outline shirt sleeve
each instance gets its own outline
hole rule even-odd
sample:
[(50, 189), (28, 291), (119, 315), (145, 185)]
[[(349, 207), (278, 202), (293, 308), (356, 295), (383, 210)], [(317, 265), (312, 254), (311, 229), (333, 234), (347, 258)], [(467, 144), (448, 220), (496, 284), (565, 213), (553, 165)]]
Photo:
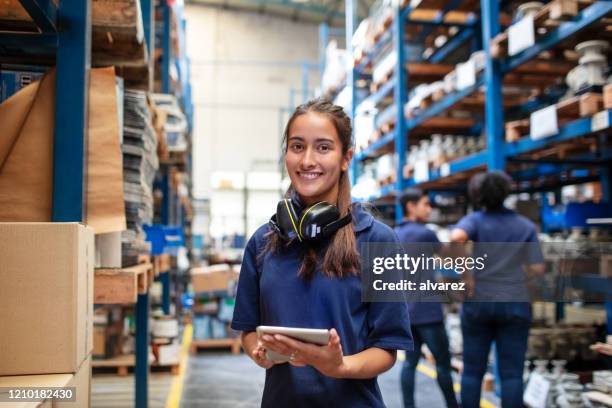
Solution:
[(535, 228), (531, 225), (531, 230), (529, 234), (524, 248), (525, 256), (525, 260), (524, 264), (530, 265), (531, 264), (537, 264), (544, 263), (544, 259), (539, 242)]
[(254, 331), (260, 322), (260, 299), (259, 276), (257, 262), (257, 252), (256, 237), (252, 236), (246, 246), (242, 262), (238, 285), (234, 312), (231, 327), (235, 330), (247, 332)]
[(414, 348), (410, 325), (408, 310), (408, 305), (404, 302), (374, 302), (369, 303), (368, 314), (369, 335), (367, 341), (367, 348), (374, 347), (391, 350), (403, 350), (410, 351)]
[[(408, 310), (408, 306), (406, 302), (369, 302), (367, 320), (369, 330), (366, 345), (367, 348), (375, 347), (383, 349), (394, 350), (413, 350), (414, 346), (410, 326), (410, 320)], [(372, 233), (368, 236), (368, 241), (373, 242), (385, 242), (391, 244), (395, 244), (395, 251), (403, 251), (395, 231), (379, 223), (375, 223)]]
[(472, 214), (468, 214), (461, 219), (455, 227), (456, 228), (461, 229), (465, 231), (467, 235), (469, 240), (477, 241), (477, 226), (476, 217)]

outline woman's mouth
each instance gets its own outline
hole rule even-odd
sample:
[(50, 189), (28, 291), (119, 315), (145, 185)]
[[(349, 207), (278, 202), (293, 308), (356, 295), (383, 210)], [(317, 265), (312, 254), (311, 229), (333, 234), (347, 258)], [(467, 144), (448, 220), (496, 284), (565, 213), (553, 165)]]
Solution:
[(320, 172), (297, 172), (298, 176), (302, 179), (307, 180), (312, 180), (316, 179), (322, 175), (324, 173)]

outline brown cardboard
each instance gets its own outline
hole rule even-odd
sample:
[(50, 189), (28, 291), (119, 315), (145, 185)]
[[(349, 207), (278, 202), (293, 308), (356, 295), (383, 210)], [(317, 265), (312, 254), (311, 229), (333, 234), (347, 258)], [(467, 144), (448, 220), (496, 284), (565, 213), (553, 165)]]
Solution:
[(92, 350), (94, 236), (91, 228), (77, 223), (0, 223), (0, 342), (0, 376), (63, 373), (74, 373)]
[(106, 357), (106, 326), (94, 326), (93, 331), (93, 346), (92, 355), (95, 357)]
[(76, 394), (76, 401), (69, 402), (67, 401), (53, 401), (52, 408), (89, 408), (91, 404), (91, 356), (89, 356), (81, 365), (76, 373), (71, 378), (67, 386), (68, 387), (74, 387)]
[[(3, 127), (0, 144), (0, 222), (51, 222), (55, 95), (55, 69), (51, 69), (42, 79), (23, 88), (0, 105), (0, 122)], [(89, 112), (87, 158), (87, 224), (94, 228), (97, 233), (120, 231), (126, 229), (123, 183), (122, 155), (120, 148), (120, 131), (118, 119), (114, 68), (99, 68), (90, 70), (88, 108)]]
[(61, 374), (29, 375), (0, 377), (0, 387), (60, 387), (65, 388), (70, 387), (74, 387), (75, 397), (75, 401), (53, 401), (49, 400), (42, 402), (0, 403), (1, 408), (90, 408), (91, 370), (91, 357), (88, 357), (80, 366), (75, 374)]
[(226, 264), (221, 264), (200, 268), (193, 268), (191, 271), (192, 283), (193, 289), (195, 293), (202, 292), (220, 291), (227, 290), (230, 281), (237, 280), (237, 273), (233, 271), (231, 266)]

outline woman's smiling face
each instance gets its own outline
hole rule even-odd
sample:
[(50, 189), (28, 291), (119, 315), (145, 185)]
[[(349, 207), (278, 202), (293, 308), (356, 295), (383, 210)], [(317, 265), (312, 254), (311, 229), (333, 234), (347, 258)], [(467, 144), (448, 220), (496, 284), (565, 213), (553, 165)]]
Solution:
[(285, 156), (285, 164), (293, 186), (304, 202), (308, 206), (320, 201), (326, 201), (332, 204), (336, 204), (338, 193), (338, 185), (341, 172), (347, 171), (352, 154), (352, 149), (343, 155), (341, 142), (332, 120), (323, 114), (309, 112), (295, 118), (288, 131), (287, 138), (287, 148)]

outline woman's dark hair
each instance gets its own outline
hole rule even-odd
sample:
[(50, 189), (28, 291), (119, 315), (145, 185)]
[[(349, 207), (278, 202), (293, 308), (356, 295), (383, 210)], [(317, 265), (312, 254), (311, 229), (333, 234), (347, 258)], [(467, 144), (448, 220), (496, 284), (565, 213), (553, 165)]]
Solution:
[(493, 171), (485, 173), (479, 173), (472, 177), (468, 185), (468, 192), (471, 200), (474, 205), (479, 208), (483, 207), (488, 210), (493, 210), (501, 208), (505, 200), (511, 192), (511, 179), (504, 171)]
[(401, 195), (400, 200), (401, 206), (405, 216), (408, 216), (407, 211), (407, 205), (410, 201), (410, 203), (416, 203), (423, 197), (427, 194), (425, 191), (419, 188), (409, 188)]
[[(307, 279), (312, 278), (316, 268), (320, 264), (323, 274), (332, 277), (344, 277), (350, 274), (358, 274), (360, 269), (360, 262), (353, 224), (349, 223), (346, 227), (342, 228), (335, 233), (326, 249), (322, 262), (314, 247), (305, 247), (303, 262), (297, 275)], [(342, 155), (346, 155), (352, 145), (352, 128), (350, 119), (341, 107), (334, 104), (325, 99), (317, 98), (298, 106), (289, 119), (284, 132), (283, 141), (283, 152), (287, 153), (287, 143), (291, 127), (296, 118), (307, 113), (314, 113), (325, 115), (333, 123), (341, 143)], [(339, 191), (336, 205), (339, 209), (342, 217), (350, 211), (351, 203), (350, 181), (347, 172), (341, 172), (339, 180)], [(276, 233), (271, 232), (267, 235), (268, 241), (263, 253), (279, 251), (285, 243)], [(291, 185), (284, 195), (289, 198), (295, 189)]]

